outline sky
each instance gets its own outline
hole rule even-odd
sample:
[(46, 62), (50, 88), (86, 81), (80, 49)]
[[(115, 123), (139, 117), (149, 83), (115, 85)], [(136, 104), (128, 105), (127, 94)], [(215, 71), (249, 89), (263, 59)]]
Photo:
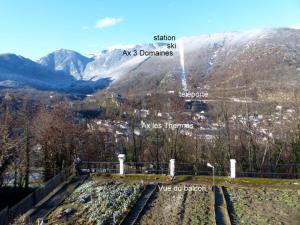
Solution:
[(175, 35), (177, 39), (184, 36), (199, 35), (220, 32), (242, 31), (260, 28), (275, 27), (282, 27), (300, 24), (300, 0), (199, 0), (98, 0), (0, 0), (0, 53), (14, 53), (35, 60), (49, 53), (61, 48), (74, 50), (83, 54), (98, 53), (102, 50), (115, 46), (144, 43), (153, 43), (153, 35)]

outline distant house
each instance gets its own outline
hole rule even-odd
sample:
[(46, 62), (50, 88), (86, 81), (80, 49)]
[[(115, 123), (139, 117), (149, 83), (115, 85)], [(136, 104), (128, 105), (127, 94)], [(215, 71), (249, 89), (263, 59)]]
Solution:
[(263, 115), (259, 115), (257, 116), (258, 120), (262, 120), (263, 119)]
[(286, 112), (290, 114), (296, 113), (295, 112), (295, 110), (293, 109), (287, 109), (287, 111)]
[(134, 134), (138, 136), (140, 136), (141, 133), (140, 130), (136, 129), (134, 129)]
[(278, 105), (277, 105), (275, 109), (277, 110), (275, 111), (281, 111), (282, 110), (282, 106)]
[(142, 109), (140, 112), (140, 114), (142, 118), (146, 118), (149, 114), (149, 110)]

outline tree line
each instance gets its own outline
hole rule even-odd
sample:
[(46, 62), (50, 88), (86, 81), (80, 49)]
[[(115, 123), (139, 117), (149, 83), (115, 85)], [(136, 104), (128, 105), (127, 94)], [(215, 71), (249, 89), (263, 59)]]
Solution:
[[(283, 170), (278, 165), (283, 164), (300, 164), (300, 130), (298, 126), (292, 133), (284, 132), (274, 138), (268, 138), (262, 142), (260, 137), (250, 123), (231, 125), (229, 119), (229, 112), (225, 105), (221, 104), (217, 111), (218, 119), (224, 126), (215, 133), (213, 139), (208, 139), (204, 136), (190, 136), (183, 133), (181, 129), (155, 129), (149, 130), (141, 128), (141, 121), (145, 119), (134, 113), (134, 109), (140, 109), (150, 105), (152, 109), (166, 109), (172, 111), (183, 112), (184, 110), (181, 102), (176, 100), (163, 99), (170, 104), (161, 104), (162, 101), (140, 100), (132, 101), (124, 100), (117, 103), (113, 100), (106, 100), (97, 106), (102, 112), (95, 120), (108, 119), (114, 121), (128, 121), (128, 128), (126, 136), (120, 136), (108, 129), (88, 129), (88, 125), (95, 123), (94, 119), (84, 118), (75, 111), (72, 102), (66, 101), (61, 101), (51, 105), (42, 102), (19, 98), (7, 94), (0, 102), (0, 187), (7, 184), (5, 177), (9, 176), (13, 182), (13, 186), (28, 188), (31, 168), (42, 168), (44, 181), (48, 180), (64, 168), (71, 165), (77, 154), (83, 160), (110, 162), (116, 162), (118, 154), (122, 153), (126, 154), (127, 162), (154, 162), (154, 164), (167, 163), (172, 157), (179, 163), (188, 163), (196, 165), (205, 165), (208, 161), (214, 163), (223, 172), (228, 172), (229, 159), (234, 158), (249, 172), (283, 172), (292, 173), (295, 168), (287, 168)], [(177, 112), (173, 121), (183, 121), (187, 116)], [(156, 101), (159, 105), (154, 105)], [(138, 129), (140, 133), (135, 132)]]

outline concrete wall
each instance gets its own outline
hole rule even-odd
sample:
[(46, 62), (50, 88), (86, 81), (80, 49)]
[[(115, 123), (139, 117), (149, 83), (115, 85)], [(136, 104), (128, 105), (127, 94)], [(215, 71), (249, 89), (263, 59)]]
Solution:
[(59, 185), (67, 180), (72, 174), (72, 167), (70, 167), (63, 170), (58, 174), (47, 182), (44, 186), (36, 190), (32, 193), (27, 196), (18, 203), (12, 207), (3, 209), (0, 213), (0, 224), (3, 225), (7, 225), (16, 218), (21, 215), (25, 213), (33, 207), (40, 201), (44, 198), (51, 192)]

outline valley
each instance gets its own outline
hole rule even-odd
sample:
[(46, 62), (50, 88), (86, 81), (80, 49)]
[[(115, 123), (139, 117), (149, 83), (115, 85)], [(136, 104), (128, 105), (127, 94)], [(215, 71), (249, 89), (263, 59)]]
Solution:
[[(251, 182), (257, 185), (264, 181), (255, 178), (269, 178), (267, 182), (289, 182), (281, 179), (298, 179), (300, 170), (300, 104), (299, 100), (300, 88), (300, 30), (289, 28), (268, 28), (241, 32), (231, 32), (179, 38), (176, 42), (177, 49), (168, 49), (169, 42), (132, 45), (128, 47), (103, 50), (97, 54), (86, 56), (72, 50), (60, 49), (35, 61), (13, 54), (0, 54), (0, 186), (30, 190), (34, 193), (39, 193), (41, 187), (54, 179), (57, 185), (66, 185), (61, 190), (71, 191), (47, 216), (48, 224), (57, 224), (119, 224), (134, 220), (136, 224), (223, 224), (230, 219), (238, 224), (270, 224), (278, 220), (282, 224), (292, 224), (298, 219), (297, 208), (298, 194), (287, 189), (281, 190), (258, 187), (251, 189)], [(171, 187), (191, 186), (191, 181), (205, 176), (204, 182), (196, 183), (207, 191), (168, 191), (151, 189), (161, 180)], [(119, 155), (125, 156), (125, 175), (117, 179), (106, 179), (119, 171)], [(231, 159), (237, 160), (236, 175), (245, 181), (240, 186), (238, 181), (226, 178), (232, 174), (229, 164)], [(68, 173), (79, 158), (83, 170), (75, 176)], [(211, 192), (210, 176), (212, 172), (221, 186), (215, 192)], [(176, 162), (175, 176), (170, 176), (170, 159)], [(128, 177), (140, 175), (147, 176), (130, 183)], [(225, 197), (234, 209), (225, 211)], [(143, 183), (152, 176), (157, 176), (152, 184)], [(68, 171), (60, 180), (62, 184), (55, 180), (63, 171)], [(265, 218), (266, 210), (274, 211)], [(298, 182), (290, 183), (297, 190)], [(260, 212), (256, 214), (256, 207), (260, 207)], [(144, 53), (134, 55), (126, 52)], [(172, 182), (182, 178), (177, 184)], [(213, 173), (207, 163), (213, 167)]]

